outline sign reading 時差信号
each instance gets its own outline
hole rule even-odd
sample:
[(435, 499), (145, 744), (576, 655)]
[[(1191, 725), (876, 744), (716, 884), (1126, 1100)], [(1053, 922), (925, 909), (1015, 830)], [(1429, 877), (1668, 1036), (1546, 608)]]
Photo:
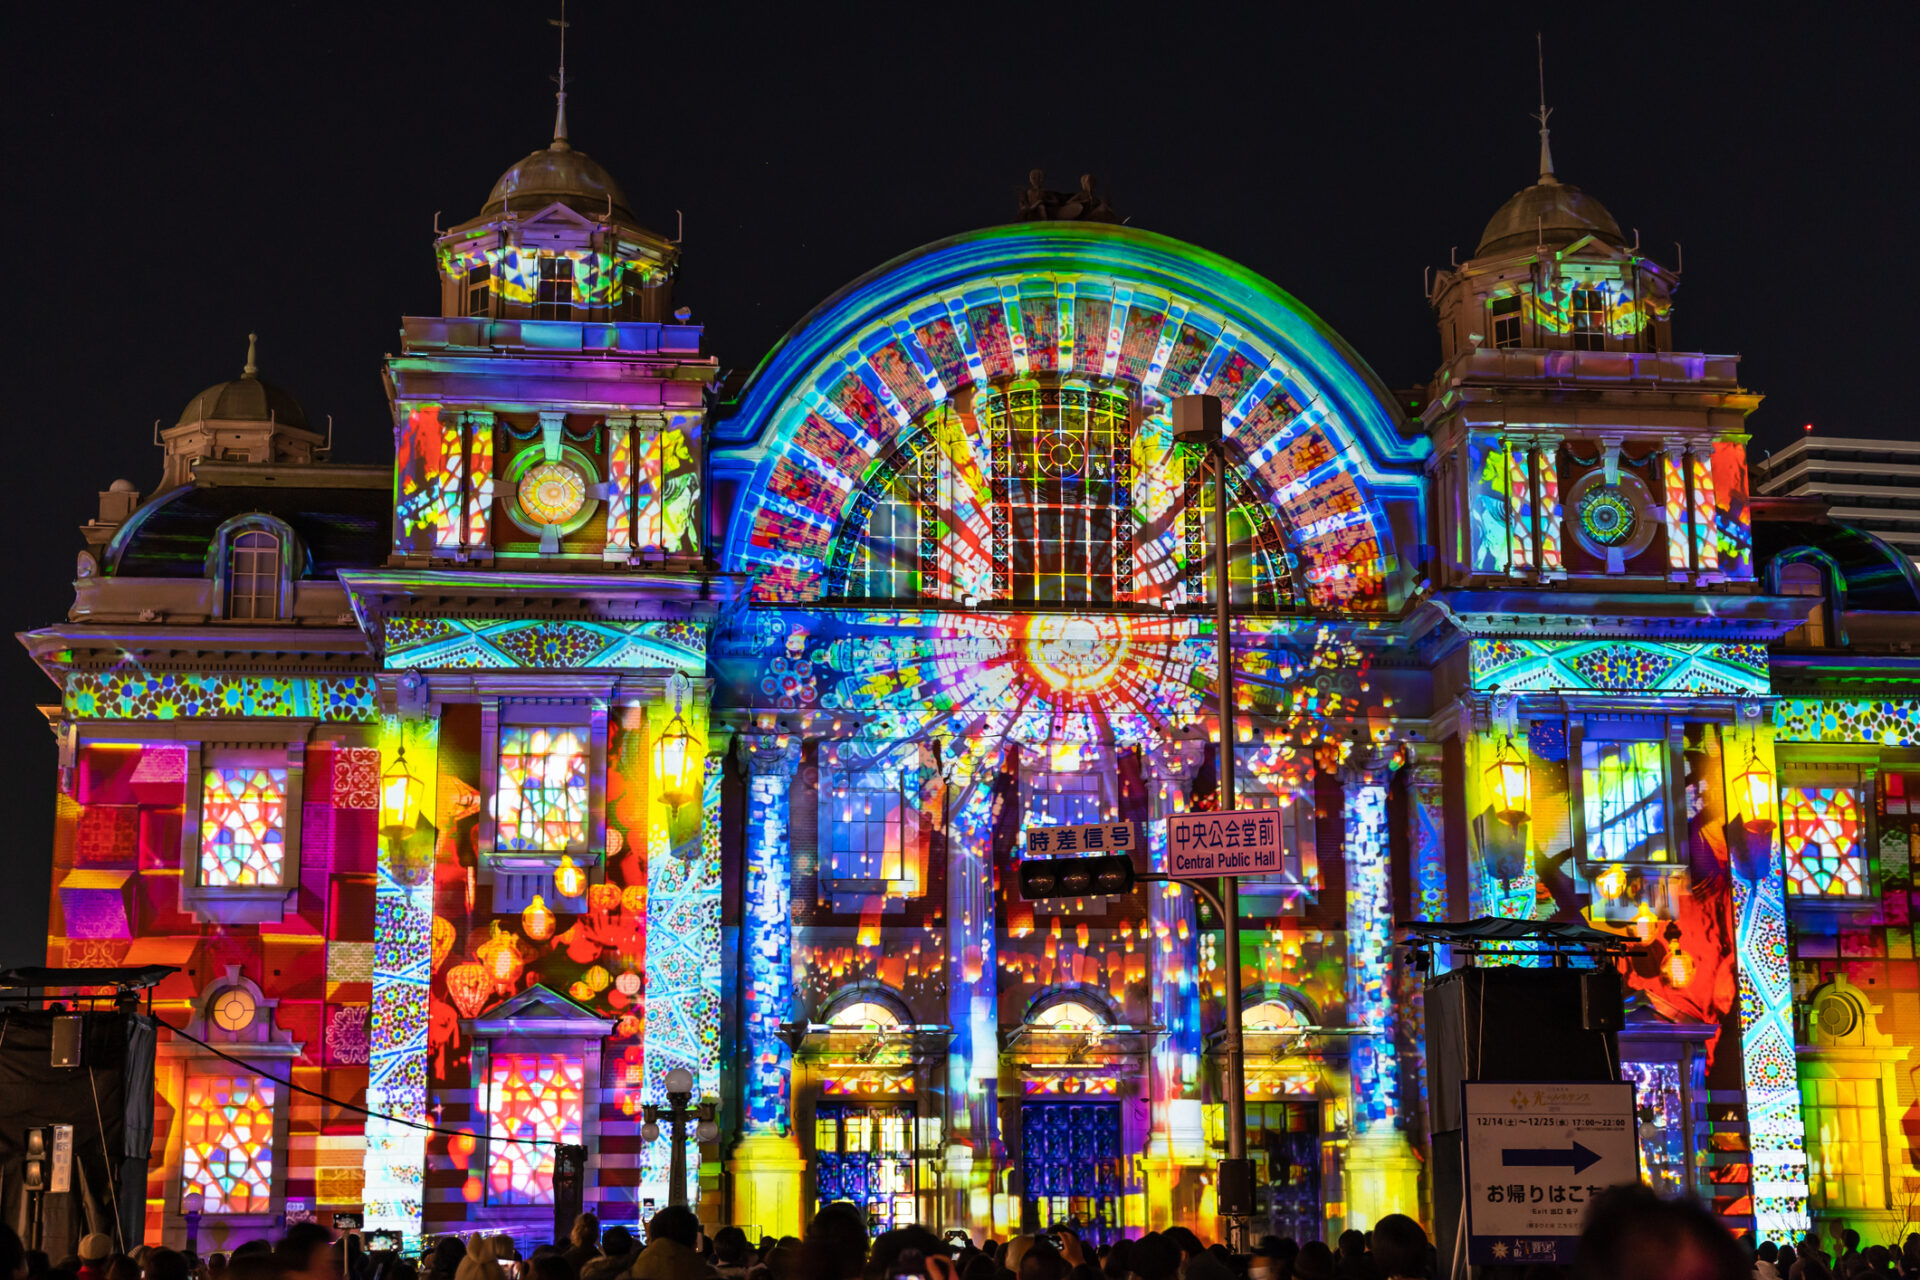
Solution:
[(1224, 812), (1204, 812), (1170, 815), (1167, 819), (1167, 872), (1175, 878), (1193, 878), (1274, 874), (1282, 871), (1282, 813), (1277, 810), (1236, 810)]
[(1136, 827), (1130, 821), (1083, 825), (1030, 828), (1026, 833), (1026, 853), (1031, 855), (1132, 853), (1138, 846)]

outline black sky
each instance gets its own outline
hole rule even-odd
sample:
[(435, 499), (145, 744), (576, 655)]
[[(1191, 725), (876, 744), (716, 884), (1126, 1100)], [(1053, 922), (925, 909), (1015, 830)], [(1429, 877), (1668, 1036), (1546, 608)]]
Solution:
[[(1028, 168), (1042, 166), (1061, 189), (1090, 169), (1134, 223), (1218, 251), (1270, 277), (1330, 323), (1395, 387), (1426, 380), (1437, 358), (1421, 271), (1471, 248), (1495, 207), (1534, 176), (1534, 30), (1544, 26), (1559, 175), (1598, 196), (1660, 262), (1686, 245), (1675, 344), (1744, 356), (1744, 380), (1769, 398), (1752, 420), (1756, 449), (1779, 444), (1809, 420), (1831, 434), (1906, 435), (1914, 428), (1898, 382), (1917, 343), (1913, 70), (1920, 6), (1570, 6), (939, 3), (751, 5), (573, 0), (570, 52), (572, 138), (620, 179), (641, 218), (669, 232), (684, 212), (684, 266), (678, 291), (726, 366), (752, 367), (787, 328), (839, 285), (919, 243), (1007, 219)], [(403, 315), (436, 309), (431, 228), (474, 215), (500, 171), (550, 136), (555, 0), (288, 4), (39, 4), (9, 9), (4, 43), (5, 277), (13, 280), (4, 388), (14, 459), (2, 478), (13, 513), (0, 610), (9, 633), (63, 618), (81, 524), (116, 476), (151, 491), (161, 463), (151, 432), (207, 384), (239, 373), (247, 331), (260, 331), (263, 374), (294, 391), (317, 422), (333, 414), (340, 461), (389, 461), (392, 439), (378, 371)], [(53, 804), (53, 745), (34, 707), (55, 690), (18, 649), (0, 664), (0, 800), (6, 821), (0, 964), (42, 956)]]

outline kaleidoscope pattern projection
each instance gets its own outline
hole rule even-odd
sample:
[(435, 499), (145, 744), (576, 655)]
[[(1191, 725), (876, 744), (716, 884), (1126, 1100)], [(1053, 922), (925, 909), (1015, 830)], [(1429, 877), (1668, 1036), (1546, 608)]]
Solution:
[(635, 621), (496, 619), (409, 616), (388, 618), (384, 625), (384, 664), (389, 670), (414, 668), (575, 670), (580, 669), (669, 669), (694, 675), (704, 671), (707, 636), (705, 624), (683, 621)]
[(288, 784), (287, 768), (249, 767), (214, 767), (204, 771), (201, 802), (200, 885), (217, 888), (280, 886), (285, 877), (285, 831)]
[[(719, 1094), (721, 951), (720, 888), (721, 761), (706, 758), (700, 828), (689, 838), (675, 844), (664, 821), (655, 823), (650, 834), (647, 867), (648, 930), (645, 969), (646, 1015), (643, 1037), (644, 1069), (641, 1101), (661, 1105), (666, 1103), (665, 1075), (678, 1065), (692, 1070), (703, 1097)], [(641, 1194), (665, 1203), (671, 1139), (663, 1136), (642, 1151)], [(690, 1135), (688, 1142), (690, 1168), (699, 1167), (698, 1144)], [(650, 737), (661, 727), (650, 717)], [(695, 729), (704, 739), (704, 725)]]
[(1375, 1124), (1392, 1124), (1398, 1110), (1398, 1068), (1393, 1039), (1392, 985), (1393, 912), (1386, 787), (1382, 778), (1370, 776), (1346, 785), (1344, 823), (1348, 867), (1347, 918), (1348, 960), (1347, 993), (1349, 1025), (1358, 1033), (1352, 1040), (1352, 1081), (1356, 1129), (1362, 1133)]
[(1666, 643), (1636, 640), (1476, 639), (1469, 640), (1470, 677), (1474, 688), (1491, 692), (1547, 690), (1767, 695), (1770, 691), (1768, 658), (1765, 644), (1686, 642)]
[(1920, 699), (1857, 700), (1782, 698), (1775, 704), (1774, 723), (1780, 742), (1838, 742), (1873, 743), (1885, 746), (1912, 746), (1920, 743)]
[[(1744, 1073), (1757, 1238), (1796, 1238), (1810, 1228), (1805, 1143), (1797, 1076), (1784, 878), (1779, 863), (1769, 856), (1767, 874), (1751, 882), (1742, 875), (1732, 876)], [(1729, 726), (1724, 732), (1723, 759), (1739, 759), (1752, 752), (1764, 767), (1774, 771), (1773, 745), (1768, 732)], [(1729, 791), (1729, 814), (1740, 811), (1741, 800)]]
[(410, 407), (405, 422), (396, 433), (395, 490), (395, 545), (408, 550), (449, 553), (460, 545), (466, 522), (463, 510), (463, 482), (467, 467), (461, 412), (432, 405)]
[(65, 681), (63, 703), (67, 714), (82, 719), (133, 720), (167, 720), (197, 718), (307, 718), (368, 724), (377, 719), (377, 691), (372, 677), (294, 677), (188, 673), (151, 673), (134, 660), (127, 658), (109, 672), (69, 672)]
[(1780, 823), (1785, 852), (1786, 888), (1790, 896), (1859, 897), (1868, 893), (1868, 873), (1862, 798), (1854, 788), (1789, 786), (1782, 789)]
[(364, 1156), (366, 1229), (421, 1233), (426, 1132), (395, 1121), (428, 1122), (428, 1054), (432, 942), (434, 846), (438, 829), (436, 791), (439, 720), (406, 720), (390, 715), (381, 719), (380, 760), (382, 778), (404, 771), (421, 784), (409, 790), (410, 811), (383, 814), (376, 873), (371, 1038), (367, 1095), (366, 1150)]
[(756, 768), (749, 782), (745, 860), (745, 927), (748, 931), (745, 985), (741, 998), (745, 1014), (745, 1122), (750, 1131), (787, 1132), (790, 1102), (792, 1050), (781, 1031), (792, 1002), (791, 862), (788, 835), (789, 752), (782, 750), (772, 768)]
[[(1151, 413), (1176, 396), (1199, 391), (1220, 396), (1234, 453), (1295, 538), (1295, 581), (1318, 606), (1363, 609), (1385, 608), (1395, 572), (1383, 502), (1419, 502), (1419, 461), (1430, 445), (1398, 436), (1387, 394), (1362, 364), (1298, 303), (1262, 279), (1193, 247), (1132, 229), (1059, 222), (1025, 224), (959, 236), (931, 247), (834, 298), (763, 365), (724, 431), (731, 444), (714, 452), (715, 482), (735, 485), (743, 497), (722, 558), (729, 570), (753, 572), (762, 598), (807, 602), (825, 596), (834, 540), (875, 468), (913, 431), (980, 393), (1028, 378), (1043, 384), (1079, 378), (1123, 389)], [(1073, 441), (1064, 437), (1044, 450), (1072, 464)], [(947, 508), (978, 520), (979, 511), (962, 500)]]
[(274, 1082), (252, 1075), (211, 1075), (191, 1073), (186, 1078), (183, 1129), (182, 1196), (199, 1195), (203, 1212), (210, 1215), (269, 1213), (271, 1209), (274, 1154)]
[(488, 1160), (485, 1191), (490, 1205), (537, 1205), (553, 1203), (554, 1143), (580, 1143), (584, 1100), (584, 1068), (581, 1056), (544, 1053), (502, 1053), (488, 1059)]
[(504, 851), (556, 852), (582, 849), (586, 843), (589, 799), (588, 772), (592, 760), (585, 730), (577, 727), (503, 726), (499, 732), (495, 848)]
[(1589, 858), (1603, 862), (1645, 862), (1668, 860), (1665, 793), (1667, 747), (1659, 741), (1589, 741), (1582, 743), (1584, 809)]
[(516, 245), (492, 247), (467, 245), (442, 247), (439, 256), (442, 274), (464, 282), (473, 268), (483, 267), (493, 293), (504, 301), (523, 304), (537, 301), (542, 275), (570, 280), (571, 303), (575, 308), (604, 309), (621, 306), (629, 287), (640, 287), (656, 267), (651, 262), (621, 258), (598, 249), (572, 250), (535, 249)]

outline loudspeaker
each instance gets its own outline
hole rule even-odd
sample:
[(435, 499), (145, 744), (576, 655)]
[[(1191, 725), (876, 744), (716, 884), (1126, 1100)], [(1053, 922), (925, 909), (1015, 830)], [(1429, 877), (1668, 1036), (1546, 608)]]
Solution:
[(1218, 1164), (1217, 1188), (1217, 1211), (1221, 1216), (1236, 1217), (1250, 1216), (1253, 1211), (1252, 1178), (1252, 1164), (1249, 1159), (1221, 1159)]
[(1580, 985), (1582, 1029), (1591, 1032), (1618, 1032), (1623, 1029), (1623, 998), (1621, 977), (1616, 969), (1609, 967), (1582, 972)]
[(82, 1065), (84, 1016), (76, 1014), (55, 1016), (52, 1026), (51, 1053), (50, 1064), (56, 1068), (77, 1068)]

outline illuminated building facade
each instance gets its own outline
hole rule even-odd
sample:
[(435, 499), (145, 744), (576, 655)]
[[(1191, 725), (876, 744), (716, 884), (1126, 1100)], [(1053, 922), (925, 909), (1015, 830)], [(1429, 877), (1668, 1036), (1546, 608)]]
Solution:
[[(1023, 221), (930, 244), (840, 289), (731, 392), (673, 286), (679, 246), (640, 224), (615, 183), (561, 129), (437, 243), (442, 314), (409, 319), (385, 371), (397, 442), (392, 469), (334, 465), (292, 398), (248, 372), (197, 397), (171, 433), (161, 493), (103, 492), (67, 621), (23, 638), (62, 694), (53, 961), (180, 966), (158, 995), (179, 1035), (163, 1044), (149, 1235), (232, 1243), (287, 1215), (364, 1211), (369, 1229), (551, 1233), (553, 1143), (588, 1145), (587, 1204), (629, 1224), (668, 1199), (666, 1138), (647, 1140), (640, 1113), (681, 1066), (721, 1105), (721, 1137), (691, 1153), (704, 1218), (792, 1234), (823, 1199), (855, 1199), (880, 1227), (912, 1220), (997, 1234), (1072, 1218), (1095, 1236), (1182, 1222), (1215, 1237), (1225, 1000), (1243, 1003), (1260, 1228), (1308, 1239), (1426, 1205), (1420, 985), (1392, 948), (1395, 918), (1580, 918), (1638, 941), (1621, 1069), (1639, 1084), (1648, 1179), (1708, 1196), (1734, 1226), (1776, 1234), (1820, 1215), (1891, 1227), (1909, 1196), (1920, 978), (1908, 924), (1909, 839), (1920, 827), (1919, 695), (1899, 646), (1920, 594), (1906, 559), (1801, 505), (1749, 498), (1738, 359), (1672, 349), (1673, 273), (1639, 254), (1595, 199), (1543, 171), (1494, 215), (1474, 255), (1433, 281), (1443, 360), (1430, 389), (1398, 397), (1303, 304), (1231, 261), (1106, 219), (1104, 203), (1030, 192)], [(1175, 889), (1052, 905), (1019, 901), (1010, 872), (1037, 827), (1135, 822), (1161, 866), (1165, 815), (1214, 804), (1223, 736), (1234, 744), (1240, 803), (1281, 812), (1286, 869), (1243, 890), (1242, 991), (1225, 990), (1221, 925)], [(1174, 396), (1219, 396), (1231, 449), (1229, 549), (1238, 705), (1226, 735), (1212, 706), (1211, 489), (1168, 421)]]

